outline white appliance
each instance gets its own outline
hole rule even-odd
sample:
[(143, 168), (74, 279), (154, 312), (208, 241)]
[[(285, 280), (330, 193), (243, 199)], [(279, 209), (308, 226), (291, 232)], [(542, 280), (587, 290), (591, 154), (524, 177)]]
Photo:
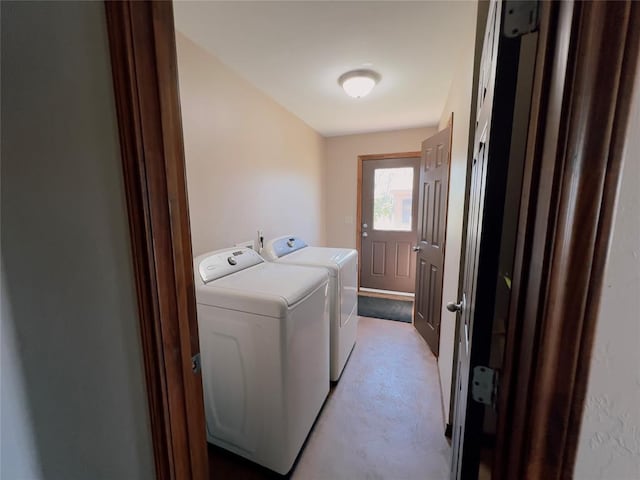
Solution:
[(214, 251), (194, 259), (196, 292), (207, 437), (208, 441), (282, 474), (290, 470), (329, 392), (329, 320), (327, 295), (328, 275), (325, 269), (268, 263), (254, 250), (237, 248)]
[(310, 247), (300, 238), (292, 236), (285, 236), (269, 240), (262, 253), (266, 259), (280, 264), (324, 267), (328, 270), (330, 277), (329, 283), (330, 323), (330, 378), (333, 382), (338, 380), (355, 344), (358, 320), (357, 313), (357, 282), (358, 260), (357, 251), (353, 249), (337, 248)]

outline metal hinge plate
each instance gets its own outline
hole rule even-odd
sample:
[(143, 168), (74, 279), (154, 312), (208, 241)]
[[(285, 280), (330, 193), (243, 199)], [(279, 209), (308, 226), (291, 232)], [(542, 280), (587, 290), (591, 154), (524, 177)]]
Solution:
[(479, 403), (493, 406), (497, 395), (498, 377), (497, 371), (484, 366), (477, 366), (473, 368), (472, 389), (472, 396), (473, 400)]
[(194, 374), (196, 374), (200, 373), (201, 369), (201, 358), (200, 353), (198, 353), (192, 357), (192, 370)]
[(515, 38), (527, 34), (536, 30), (538, 26), (539, 8), (539, 0), (505, 0), (505, 16), (503, 26), (503, 34), (509, 38)]

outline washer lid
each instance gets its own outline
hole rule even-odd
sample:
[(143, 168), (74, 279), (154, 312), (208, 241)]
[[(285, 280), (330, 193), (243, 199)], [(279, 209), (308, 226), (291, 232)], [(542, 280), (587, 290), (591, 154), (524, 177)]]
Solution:
[(336, 276), (340, 268), (347, 263), (351, 261), (357, 261), (357, 251), (353, 249), (317, 247), (307, 247), (296, 251), (277, 259), (277, 263), (286, 264), (316, 266), (328, 268), (331, 276)]
[(271, 263), (262, 263), (212, 281), (206, 284), (200, 283), (196, 289), (197, 303), (251, 313), (281, 318), (286, 314), (288, 309), (304, 299), (328, 281), (326, 269)]

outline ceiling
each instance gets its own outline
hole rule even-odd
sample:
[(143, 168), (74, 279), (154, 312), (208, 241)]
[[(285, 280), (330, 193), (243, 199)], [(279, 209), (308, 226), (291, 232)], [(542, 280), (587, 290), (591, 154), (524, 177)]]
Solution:
[[(467, 1), (380, 2), (376, 1), (216, 2), (180, 2), (174, 3), (176, 28), (324, 136), (329, 136), (434, 125), (438, 123), (462, 48), (470, 48), (475, 28), (475, 3)], [(381, 74), (382, 79), (370, 95), (361, 99), (349, 98), (337, 83), (338, 77), (347, 71), (358, 68), (370, 68)]]

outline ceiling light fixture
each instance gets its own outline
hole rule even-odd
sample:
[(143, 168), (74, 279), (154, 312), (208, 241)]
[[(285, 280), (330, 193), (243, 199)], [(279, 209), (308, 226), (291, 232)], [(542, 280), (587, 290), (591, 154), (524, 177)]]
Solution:
[(381, 78), (379, 74), (371, 70), (361, 69), (347, 72), (339, 77), (338, 82), (349, 96), (356, 98), (361, 98), (369, 94)]

